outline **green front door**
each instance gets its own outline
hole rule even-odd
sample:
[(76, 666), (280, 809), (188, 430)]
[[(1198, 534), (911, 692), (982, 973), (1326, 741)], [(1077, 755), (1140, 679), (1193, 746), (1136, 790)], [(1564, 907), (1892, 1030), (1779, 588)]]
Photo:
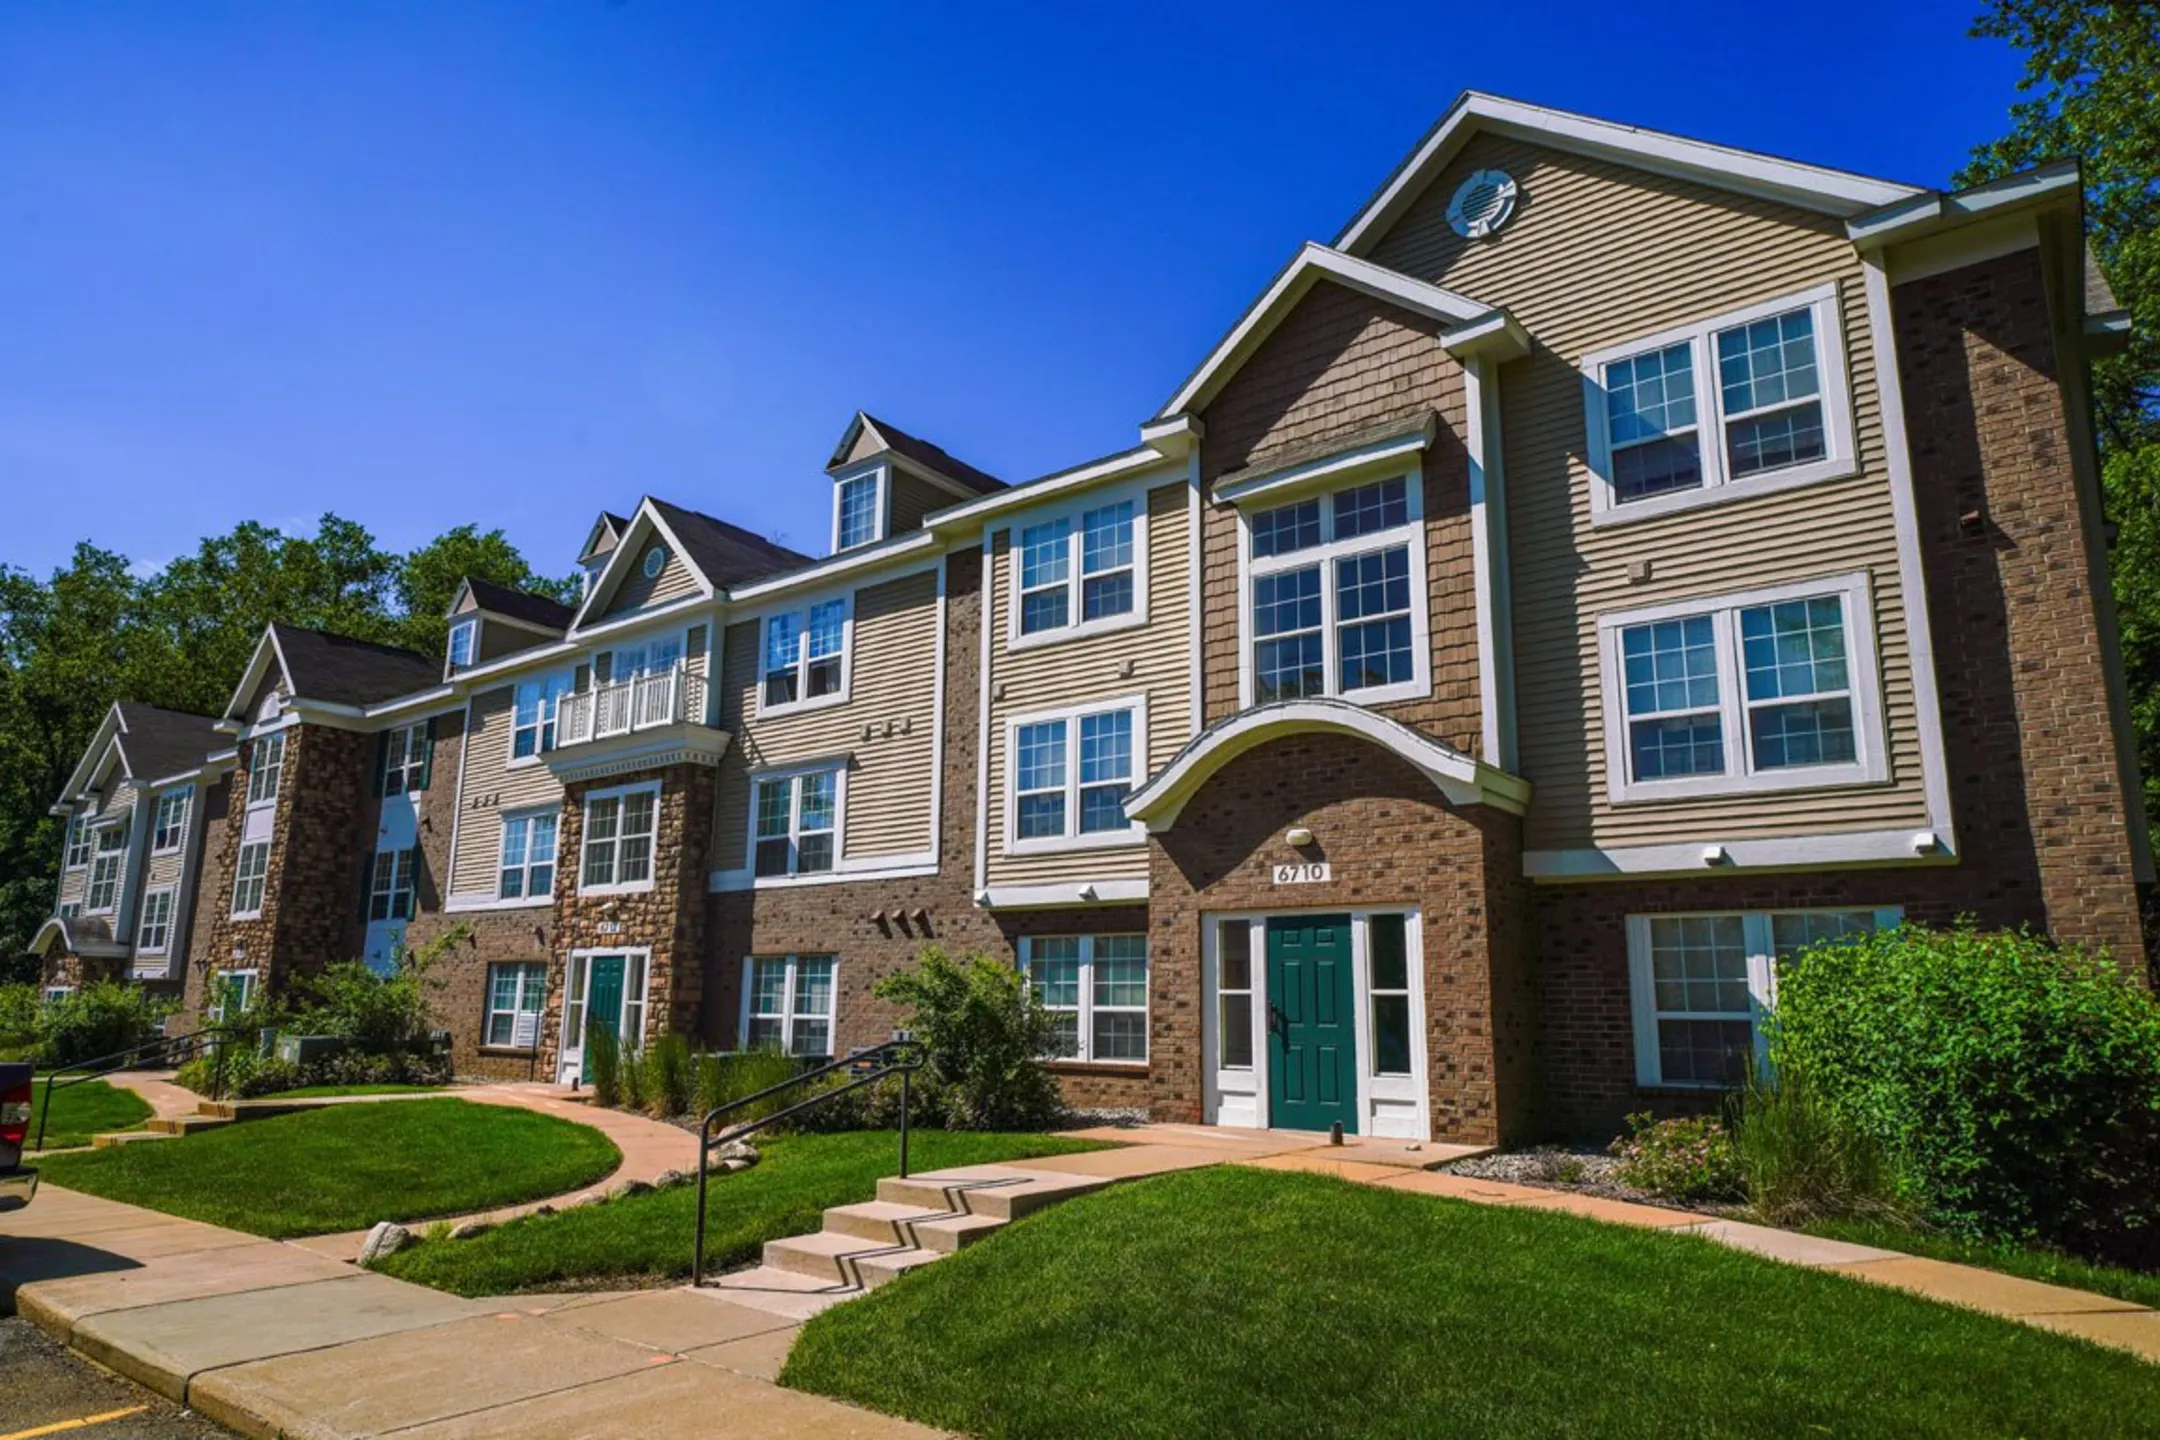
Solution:
[(1266, 924), (1271, 1125), (1278, 1128), (1323, 1131), (1339, 1121), (1347, 1134), (1357, 1131), (1355, 1017), (1350, 918), (1346, 915), (1270, 918)]
[(625, 958), (619, 955), (593, 956), (589, 961), (585, 1023), (584, 1075), (589, 1079), (591, 1035), (604, 1028), (619, 1040), (625, 972)]

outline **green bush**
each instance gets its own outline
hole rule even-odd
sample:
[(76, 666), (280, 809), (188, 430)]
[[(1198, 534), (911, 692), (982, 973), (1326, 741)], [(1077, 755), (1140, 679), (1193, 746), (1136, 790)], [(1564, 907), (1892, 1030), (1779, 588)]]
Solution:
[(36, 1028), (39, 1059), (46, 1067), (57, 1069), (98, 1059), (157, 1038), (173, 1005), (136, 986), (114, 981), (97, 981), (43, 1006), (38, 1015)]
[(583, 1052), (585, 1079), (591, 1086), (596, 1103), (613, 1109), (623, 1099), (623, 1051), (611, 1026), (588, 1024), (585, 1030)]
[(619, 1047), (618, 1060), (620, 1103), (626, 1109), (640, 1111), (646, 1109), (650, 1100), (650, 1067), (644, 1051)]
[[(801, 1071), (801, 1062), (775, 1049), (762, 1049), (742, 1052), (700, 1055), (695, 1062), (695, 1111), (700, 1116), (783, 1082)], [(726, 1117), (725, 1125), (767, 1116), (791, 1100), (792, 1092)]]
[(1947, 1229), (2042, 1243), (2134, 1264), (2160, 1260), (2160, 1001), (2105, 959), (2021, 933), (1985, 932), (1963, 923), (1945, 932), (1910, 926), (1801, 952), (1783, 970), (1770, 1042), (1778, 1072), (1800, 1076), (1831, 1113), (1894, 1156), (1928, 1218)]
[(1619, 1159), (1618, 1174), (1625, 1183), (1655, 1196), (1683, 1202), (1735, 1200), (1742, 1196), (1744, 1183), (1732, 1136), (1718, 1117), (1708, 1115), (1659, 1121), (1646, 1111), (1627, 1116), (1631, 1134), (1614, 1142), (1610, 1151)]
[(875, 986), (875, 995), (908, 1008), (907, 1026), (928, 1050), (928, 1066), (917, 1079), (926, 1106), (936, 1107), (939, 1123), (951, 1129), (1016, 1130), (1048, 1128), (1064, 1117), (1064, 1105), (1055, 1080), (1041, 1061), (1055, 1041), (1051, 1022), (1039, 999), (1012, 965), (974, 953), (955, 958), (934, 945), (924, 949), (914, 967), (882, 977)]
[(0, 985), (0, 1052), (20, 1053), (30, 1051), (38, 1041), (38, 1019), (42, 1001), (39, 986), (30, 983)]
[(1734, 1142), (1751, 1209), (1770, 1224), (1795, 1227), (1824, 1220), (1867, 1219), (1895, 1221), (1905, 1218), (1899, 1178), (1888, 1154), (1874, 1138), (1838, 1118), (1797, 1073), (1781, 1073), (1773, 1080), (1751, 1074), (1738, 1100)]
[(673, 1118), (687, 1113), (691, 1107), (694, 1085), (692, 1048), (687, 1037), (678, 1032), (670, 1032), (657, 1037), (648, 1049), (647, 1058), (650, 1081), (650, 1106), (660, 1118)]
[(378, 1055), (427, 1050), (434, 1023), (429, 996), (441, 986), (430, 974), (439, 960), (469, 936), (469, 927), (457, 926), (419, 947), (397, 949), (390, 973), (381, 975), (359, 960), (332, 964), (295, 985), (289, 1029), (296, 1033), (337, 1037), (346, 1040), (352, 1050)]

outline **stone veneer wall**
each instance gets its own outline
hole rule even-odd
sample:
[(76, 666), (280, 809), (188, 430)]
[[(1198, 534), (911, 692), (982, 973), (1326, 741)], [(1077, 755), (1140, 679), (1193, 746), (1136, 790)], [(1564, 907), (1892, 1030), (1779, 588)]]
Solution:
[[(1415, 768), (1376, 745), (1336, 733), (1281, 738), (1234, 758), (1188, 803), (1173, 829), (1154, 838), (1151, 869), (1151, 1013), (1154, 1115), (1159, 1120), (1193, 1123), (1203, 1119), (1201, 918), (1204, 912), (1267, 909), (1320, 910), (1397, 904), (1421, 908), (1429, 1101), (1435, 1139), (1484, 1144), (1515, 1139), (1532, 1124), (1528, 1078), (1536, 1039), (1527, 1018), (1521, 952), (1507, 942), (1521, 930), (1519, 889), (1488, 872), (1521, 865), (1519, 820), (1483, 807), (1455, 810)], [(1334, 868), (1331, 882), (1285, 889), (1272, 884), (1271, 867), (1299, 859), (1325, 859)], [(1313, 829), (1316, 844), (1307, 851), (1291, 851), (1282, 834), (1298, 824)]]

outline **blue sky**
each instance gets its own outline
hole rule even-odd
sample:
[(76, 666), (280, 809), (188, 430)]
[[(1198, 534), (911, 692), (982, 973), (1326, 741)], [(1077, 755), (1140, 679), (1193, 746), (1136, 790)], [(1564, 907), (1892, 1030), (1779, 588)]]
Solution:
[(1674, 5), (1302, 6), (803, 6), (645, 0), (120, 4), (73, 1), (0, 11), (0, 488), (10, 499), (0, 562), (46, 572), (86, 536), (152, 566), (247, 517), (304, 528), (332, 509), (403, 549), (465, 520), (500, 526), (545, 570), (567, 571), (593, 513), (652, 492), (819, 551), (829, 525), (823, 459), (858, 405), (1015, 481), (1121, 447), (1302, 240), (1329, 238), (1461, 88), (1473, 88), (1894, 178), (1937, 184), (2004, 123), (2017, 57), (1965, 33), (1976, 4)]

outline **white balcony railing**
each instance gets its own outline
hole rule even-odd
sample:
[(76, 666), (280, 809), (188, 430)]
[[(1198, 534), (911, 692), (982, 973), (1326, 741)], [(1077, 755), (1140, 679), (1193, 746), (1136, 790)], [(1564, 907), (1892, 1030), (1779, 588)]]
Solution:
[(601, 685), (592, 690), (563, 696), (559, 701), (555, 742), (559, 746), (569, 746), (621, 736), (641, 730), (690, 721), (704, 723), (704, 687), (701, 679), (688, 673), (680, 663), (665, 671)]

